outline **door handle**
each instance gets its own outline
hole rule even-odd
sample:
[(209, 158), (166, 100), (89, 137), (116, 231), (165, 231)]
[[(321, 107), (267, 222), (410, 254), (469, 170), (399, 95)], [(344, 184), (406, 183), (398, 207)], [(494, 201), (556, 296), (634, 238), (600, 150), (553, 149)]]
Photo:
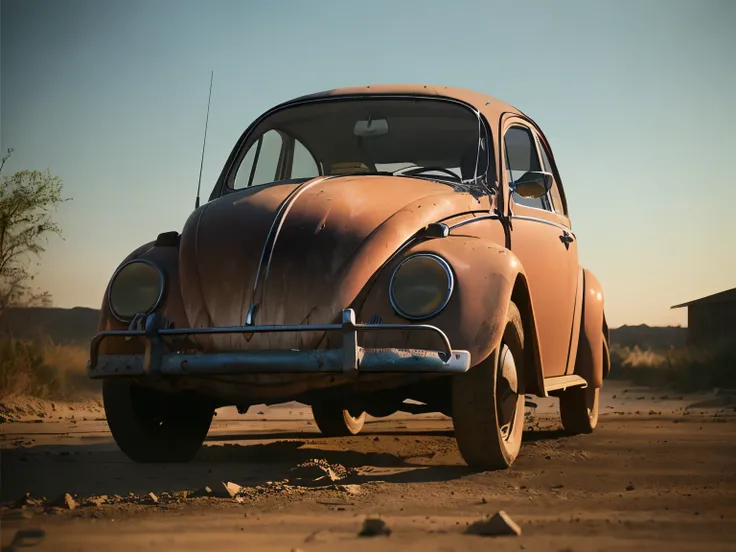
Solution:
[(570, 245), (574, 240), (575, 239), (573, 235), (569, 232), (565, 230), (561, 236), (560, 237), (560, 241), (565, 245), (566, 249), (569, 249)]

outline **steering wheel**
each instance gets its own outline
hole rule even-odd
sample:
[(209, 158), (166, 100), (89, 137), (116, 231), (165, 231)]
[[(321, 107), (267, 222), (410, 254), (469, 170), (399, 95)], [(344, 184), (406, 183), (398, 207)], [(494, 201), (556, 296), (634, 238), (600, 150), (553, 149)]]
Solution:
[(415, 176), (430, 172), (440, 172), (450, 176), (453, 181), (458, 183), (462, 181), (458, 175), (451, 171), (447, 169), (440, 167), (412, 167), (414, 168), (400, 169), (394, 172), (394, 174), (397, 174), (409, 176)]

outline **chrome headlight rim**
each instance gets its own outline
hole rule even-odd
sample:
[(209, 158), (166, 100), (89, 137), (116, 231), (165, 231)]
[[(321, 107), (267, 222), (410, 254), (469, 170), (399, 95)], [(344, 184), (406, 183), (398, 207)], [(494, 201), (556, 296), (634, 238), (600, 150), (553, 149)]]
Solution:
[(159, 293), (155, 302), (144, 314), (148, 315), (156, 311), (161, 305), (165, 294), (166, 282), (166, 278), (162, 269), (155, 263), (147, 259), (132, 259), (120, 265), (114, 273), (110, 280), (107, 291), (107, 304), (112, 315), (118, 322), (128, 323), (132, 321), (138, 313), (131, 316), (122, 316), (113, 309), (112, 297), (111, 297), (113, 286), (117, 278), (124, 269), (133, 264), (145, 264), (151, 267), (157, 272), (159, 280)]
[[(450, 302), (454, 290), (455, 282), (454, 274), (450, 265), (445, 259), (434, 253), (426, 253), (422, 252), (409, 255), (398, 264), (393, 271), (390, 279), (389, 288), (389, 299), (392, 307), (397, 314), (403, 318), (413, 321), (426, 320), (431, 318), (441, 313)], [(444, 270), (447, 276), (448, 283), (445, 297), (441, 305), (436, 309), (430, 313), (420, 316), (409, 315), (402, 310), (397, 303), (394, 293), (394, 284), (396, 275), (402, 266), (409, 261), (421, 257), (429, 258), (438, 263)]]

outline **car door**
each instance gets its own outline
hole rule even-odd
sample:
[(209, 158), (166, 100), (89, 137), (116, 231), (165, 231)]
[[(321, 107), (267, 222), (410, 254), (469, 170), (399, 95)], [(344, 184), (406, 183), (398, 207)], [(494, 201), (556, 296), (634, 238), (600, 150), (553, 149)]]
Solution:
[[(556, 182), (550, 192), (539, 198), (524, 198), (515, 193), (510, 193), (511, 249), (522, 263), (527, 276), (538, 332), (544, 373), (545, 377), (564, 375), (567, 371), (575, 312), (575, 305), (578, 282), (578, 263), (577, 244), (568, 219), (564, 211), (565, 207)], [(504, 177), (508, 186), (527, 171), (539, 171), (549, 164), (548, 155), (540, 153), (540, 145), (533, 130), (520, 119), (512, 119), (505, 127), (502, 145), (505, 168)]]

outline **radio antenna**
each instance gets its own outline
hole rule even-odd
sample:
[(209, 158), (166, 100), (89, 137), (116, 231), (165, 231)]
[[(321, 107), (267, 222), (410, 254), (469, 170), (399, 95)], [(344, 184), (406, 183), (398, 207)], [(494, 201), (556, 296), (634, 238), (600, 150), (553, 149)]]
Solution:
[(200, 206), (200, 195), (202, 175), (206, 141), (211, 99), (212, 86), (214, 71), (211, 71), (211, 78), (210, 82), (208, 103), (203, 143), (198, 183), (196, 196), (195, 203), (195, 209)]

